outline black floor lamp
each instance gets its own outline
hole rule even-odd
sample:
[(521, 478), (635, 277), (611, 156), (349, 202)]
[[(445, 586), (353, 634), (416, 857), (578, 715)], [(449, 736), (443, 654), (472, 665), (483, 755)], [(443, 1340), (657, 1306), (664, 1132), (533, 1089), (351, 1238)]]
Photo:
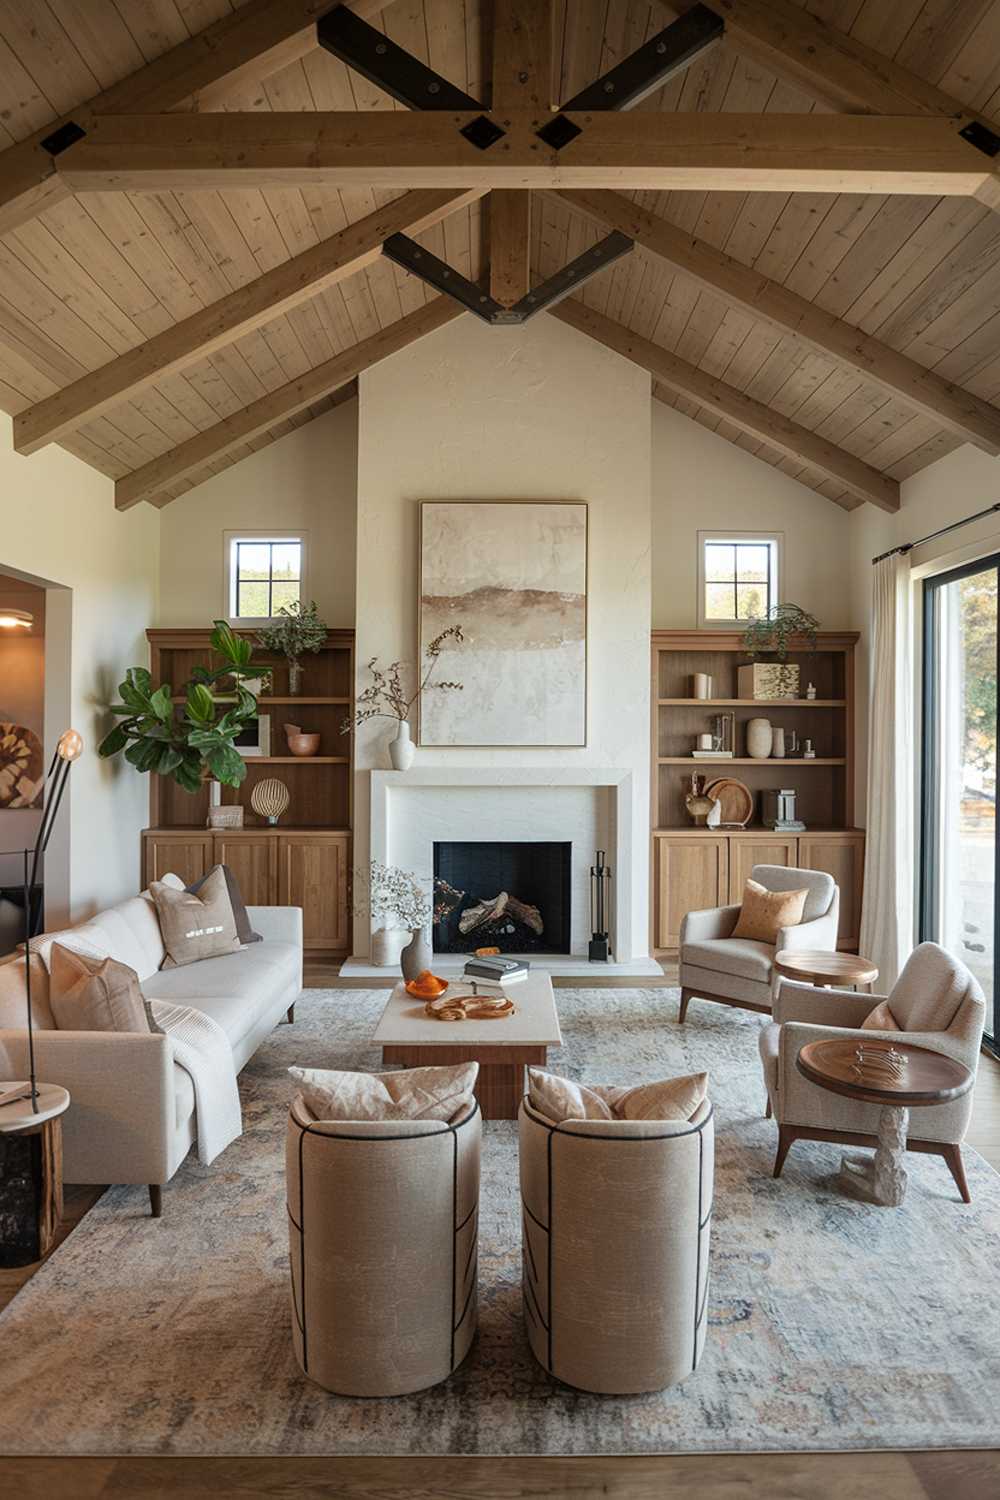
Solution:
[[(45, 854), (64, 793), (71, 765), (83, 752), (83, 739), (77, 731), (69, 729), (60, 736), (44, 783), (50, 787), (34, 848), (7, 852), (21, 855), (23, 864), (25, 979), (30, 1085), (30, 1093), (18, 1097), (30, 1098), (33, 1112), (38, 1113), (38, 1095), (34, 1051), (31, 981), (30, 941), (34, 935), (34, 916), (32, 908), (32, 898), (40, 863)], [(16, 1102), (10, 1098), (6, 1103)]]

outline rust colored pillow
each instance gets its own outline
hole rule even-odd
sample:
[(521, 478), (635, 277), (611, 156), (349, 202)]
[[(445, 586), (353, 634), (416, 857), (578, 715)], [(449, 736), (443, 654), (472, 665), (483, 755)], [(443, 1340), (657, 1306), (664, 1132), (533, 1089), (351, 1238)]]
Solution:
[(732, 937), (756, 941), (774, 945), (781, 929), (799, 925), (802, 921), (808, 889), (771, 892), (754, 880), (748, 879), (745, 886), (741, 911)]
[(888, 1001), (882, 1001), (873, 1009), (861, 1024), (861, 1029), (885, 1031), (900, 1031), (901, 1029), (892, 1014)]

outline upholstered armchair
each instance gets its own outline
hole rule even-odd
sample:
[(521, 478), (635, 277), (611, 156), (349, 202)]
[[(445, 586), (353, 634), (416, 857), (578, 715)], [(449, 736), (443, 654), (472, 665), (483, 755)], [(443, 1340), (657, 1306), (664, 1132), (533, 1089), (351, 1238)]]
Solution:
[[(814, 1085), (799, 1072), (795, 1062), (803, 1044), (828, 1037), (907, 1042), (945, 1054), (976, 1072), (985, 1016), (983, 992), (968, 968), (935, 943), (923, 943), (912, 953), (889, 997), (783, 982), (775, 995), (773, 1022), (762, 1029), (759, 1045), (768, 1100), (767, 1113), (775, 1117), (780, 1131), (773, 1175), (779, 1177), (789, 1149), (798, 1138), (876, 1147), (880, 1106), (851, 1100)], [(943, 1155), (965, 1203), (970, 1200), (960, 1147), (971, 1116), (973, 1096), (971, 1091), (951, 1103), (910, 1108), (908, 1150)], [(900, 1030), (860, 1029), (862, 1022), (883, 1001)]]
[(418, 1391), (446, 1379), (467, 1355), (477, 1326), (477, 1258), (481, 1115), (474, 1100), (448, 1122), (425, 1119), (357, 1122), (316, 1120), (300, 1095), (291, 1105), (286, 1134), (286, 1170), (294, 1353), (305, 1375), (335, 1394), (367, 1397), (400, 1395)]
[(706, 1098), (690, 1121), (573, 1120), (554, 1124), (523, 1099), (519, 1115), (519, 1155), (522, 1208), (522, 1292), (525, 1329), (534, 1356), (550, 1375), (578, 1389), (608, 1395), (657, 1391), (690, 1375), (698, 1366), (706, 1335), (714, 1155), (713, 1112)]
[(829, 873), (781, 866), (755, 865), (750, 877), (769, 891), (808, 890), (802, 923), (780, 930), (776, 945), (731, 937), (741, 910), (740, 904), (690, 912), (682, 920), (680, 936), (680, 976), (681, 992), (679, 1021), (683, 1023), (692, 997), (765, 1013), (771, 1013), (775, 953), (784, 949), (836, 951), (839, 925), (839, 889)]

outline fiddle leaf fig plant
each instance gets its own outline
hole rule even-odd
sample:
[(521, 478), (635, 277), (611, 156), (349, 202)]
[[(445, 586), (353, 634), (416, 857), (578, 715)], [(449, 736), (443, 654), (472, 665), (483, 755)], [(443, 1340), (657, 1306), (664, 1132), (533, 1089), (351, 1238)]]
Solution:
[(246, 763), (233, 743), (246, 724), (258, 715), (257, 696), (245, 686), (246, 681), (266, 676), (267, 669), (253, 664), (252, 642), (238, 636), (225, 621), (215, 620), (210, 645), (222, 664), (213, 668), (196, 666), (180, 690), (184, 703), (175, 705), (173, 687), (169, 682), (154, 688), (150, 671), (141, 667), (129, 667), (119, 688), (121, 702), (110, 706), (119, 721), (98, 747), (100, 756), (108, 759), (124, 751), (125, 759), (139, 771), (171, 776), (184, 790), (197, 793), (205, 780), (213, 779), (237, 788), (246, 776)]

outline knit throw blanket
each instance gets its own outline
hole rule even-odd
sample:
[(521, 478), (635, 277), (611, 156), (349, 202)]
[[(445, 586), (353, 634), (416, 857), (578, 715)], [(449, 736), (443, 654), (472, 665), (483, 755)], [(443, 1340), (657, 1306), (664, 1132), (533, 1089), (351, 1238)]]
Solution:
[(191, 1077), (195, 1095), (198, 1160), (205, 1165), (211, 1163), (230, 1143), (242, 1134), (242, 1116), (232, 1049), (224, 1032), (214, 1020), (196, 1009), (154, 999), (149, 1004), (154, 1021), (170, 1039), (174, 1059)]

